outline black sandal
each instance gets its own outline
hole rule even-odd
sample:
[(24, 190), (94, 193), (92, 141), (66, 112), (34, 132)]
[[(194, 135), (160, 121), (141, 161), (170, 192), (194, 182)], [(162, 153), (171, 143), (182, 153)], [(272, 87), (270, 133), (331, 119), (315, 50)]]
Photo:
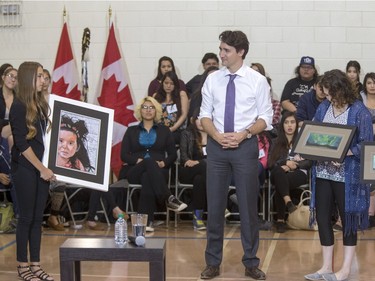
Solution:
[[(53, 277), (52, 277), (43, 270), (40, 265), (30, 265), (30, 270), (35, 276), (41, 280), (52, 281), (54, 281)], [(35, 267), (39, 268), (35, 270), (35, 271), (31, 268)]]
[(29, 281), (40, 281), (40, 278), (34, 275), (34, 274), (31, 270), (29, 266), (24, 266), (18, 265), (20, 266), (17, 266), (18, 277), (20, 280)]

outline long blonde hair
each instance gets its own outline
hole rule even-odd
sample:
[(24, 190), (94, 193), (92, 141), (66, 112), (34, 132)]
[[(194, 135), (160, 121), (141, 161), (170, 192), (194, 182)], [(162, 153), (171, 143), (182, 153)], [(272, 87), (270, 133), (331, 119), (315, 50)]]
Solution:
[(38, 118), (46, 120), (48, 125), (52, 124), (48, 117), (50, 112), (49, 106), (42, 93), (37, 91), (36, 84), (38, 78), (37, 73), (39, 66), (43, 69), (42, 65), (36, 62), (25, 62), (20, 65), (18, 72), (18, 90), (16, 93), (16, 97), (25, 105), (26, 109), (26, 124), (29, 131), (26, 137), (28, 139), (32, 139), (36, 134), (37, 130), (35, 124)]

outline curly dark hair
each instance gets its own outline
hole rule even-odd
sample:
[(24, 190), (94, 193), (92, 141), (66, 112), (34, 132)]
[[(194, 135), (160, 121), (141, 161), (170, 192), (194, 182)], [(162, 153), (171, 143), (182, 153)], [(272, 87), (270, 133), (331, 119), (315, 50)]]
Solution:
[(73, 169), (78, 169), (80, 168), (75, 166), (78, 159), (84, 167), (86, 171), (90, 171), (95, 168), (90, 164), (90, 160), (88, 154), (85, 144), (87, 141), (87, 136), (89, 132), (87, 128), (85, 120), (79, 120), (75, 121), (70, 117), (64, 114), (61, 118), (60, 126), (60, 130), (64, 130), (72, 132), (77, 136), (77, 144), (78, 146), (77, 151), (70, 159), (71, 164)]
[(331, 101), (336, 107), (341, 107), (347, 104), (350, 105), (354, 103), (359, 97), (359, 93), (355, 90), (354, 85), (343, 71), (337, 69), (333, 69), (324, 73), (324, 75), (320, 83), (321, 86), (329, 90), (329, 94), (331, 97)]

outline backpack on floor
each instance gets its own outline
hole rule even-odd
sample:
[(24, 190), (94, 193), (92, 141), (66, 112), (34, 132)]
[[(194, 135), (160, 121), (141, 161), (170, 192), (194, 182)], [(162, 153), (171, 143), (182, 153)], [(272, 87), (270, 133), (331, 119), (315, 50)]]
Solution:
[(10, 202), (4, 202), (0, 203), (0, 233), (7, 233), (12, 227), (11, 222), (14, 216), (13, 207), (12, 203)]

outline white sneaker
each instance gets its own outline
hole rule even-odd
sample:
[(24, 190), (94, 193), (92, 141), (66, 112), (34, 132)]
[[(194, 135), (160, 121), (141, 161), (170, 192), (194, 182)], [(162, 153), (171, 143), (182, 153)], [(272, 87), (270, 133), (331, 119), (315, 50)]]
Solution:
[(148, 226), (146, 226), (146, 232), (154, 232), (153, 222), (150, 222)]
[(179, 212), (187, 208), (187, 205), (176, 198), (175, 196), (171, 195), (171, 196), (167, 201), (166, 203), (168, 208), (170, 208), (172, 211)]

